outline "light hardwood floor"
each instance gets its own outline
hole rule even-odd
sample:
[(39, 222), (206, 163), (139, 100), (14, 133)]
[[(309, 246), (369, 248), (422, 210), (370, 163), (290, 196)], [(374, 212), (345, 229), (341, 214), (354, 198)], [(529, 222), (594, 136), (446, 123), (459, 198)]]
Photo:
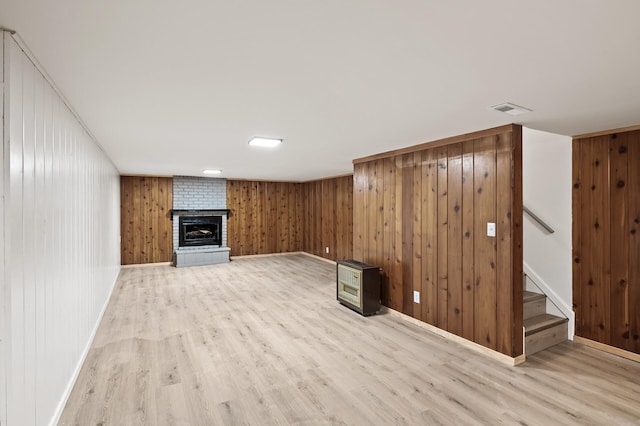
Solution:
[(509, 367), (388, 314), (364, 318), (340, 305), (335, 299), (335, 265), (301, 254), (237, 259), (228, 264), (177, 269), (166, 265), (123, 269), (95, 340), (59, 424), (97, 425), (168, 424), (214, 425), (219, 424), (457, 424), (525, 424), (532, 425), (595, 424), (640, 424), (640, 364), (577, 344), (567, 343), (529, 357), (523, 366)]

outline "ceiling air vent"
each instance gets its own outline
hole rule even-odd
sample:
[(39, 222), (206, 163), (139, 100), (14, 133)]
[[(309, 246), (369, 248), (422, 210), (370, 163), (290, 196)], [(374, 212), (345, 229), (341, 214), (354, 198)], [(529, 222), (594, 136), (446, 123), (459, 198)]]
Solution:
[(533, 110), (523, 107), (510, 103), (503, 103), (490, 107), (497, 111), (506, 113), (515, 116), (527, 113)]

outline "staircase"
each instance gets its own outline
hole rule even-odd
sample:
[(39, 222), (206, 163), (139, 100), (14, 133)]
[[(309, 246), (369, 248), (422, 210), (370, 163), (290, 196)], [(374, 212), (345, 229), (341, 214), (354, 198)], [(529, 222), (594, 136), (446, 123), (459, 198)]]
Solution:
[(524, 354), (528, 356), (562, 342), (567, 340), (568, 330), (568, 319), (547, 313), (546, 311), (547, 299), (546, 295), (529, 291), (524, 291), (523, 301), (524, 303)]

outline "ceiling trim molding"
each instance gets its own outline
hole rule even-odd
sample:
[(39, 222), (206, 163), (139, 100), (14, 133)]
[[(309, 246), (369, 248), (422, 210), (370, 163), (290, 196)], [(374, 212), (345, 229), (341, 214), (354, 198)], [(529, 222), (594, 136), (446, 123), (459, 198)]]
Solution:
[(640, 130), (640, 125), (634, 125), (636, 126), (631, 126), (620, 128), (608, 130), (589, 133), (584, 134), (576, 135), (572, 137), (574, 140), (588, 138), (608, 135), (616, 133), (620, 133), (633, 131)]
[(286, 183), (303, 184), (328, 180), (336, 179), (345, 177), (349, 177), (353, 176), (353, 172), (347, 173), (314, 179), (304, 180), (276, 180), (262, 179), (240, 178), (226, 178), (227, 181), (250, 182), (278, 183)]
[(478, 139), (503, 133), (510, 130), (513, 130), (517, 127), (523, 127), (515, 123), (502, 126), (446, 138), (434, 141), (424, 143), (405, 148), (389, 151), (382, 153), (356, 159), (353, 160), (353, 165), (371, 161), (415, 152), (427, 149), (439, 147), (474, 139)]

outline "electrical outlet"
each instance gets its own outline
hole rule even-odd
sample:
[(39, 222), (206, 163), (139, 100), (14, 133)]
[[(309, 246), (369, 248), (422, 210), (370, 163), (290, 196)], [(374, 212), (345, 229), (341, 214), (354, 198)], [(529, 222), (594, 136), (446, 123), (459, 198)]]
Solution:
[(420, 303), (420, 292), (418, 291), (414, 291), (413, 294), (413, 299), (414, 303)]
[(330, 251), (328, 246), (324, 248), (326, 249), (325, 250), (328, 255)]
[(496, 224), (491, 222), (488, 222), (487, 225), (487, 236), (491, 237), (495, 237), (496, 235)]

